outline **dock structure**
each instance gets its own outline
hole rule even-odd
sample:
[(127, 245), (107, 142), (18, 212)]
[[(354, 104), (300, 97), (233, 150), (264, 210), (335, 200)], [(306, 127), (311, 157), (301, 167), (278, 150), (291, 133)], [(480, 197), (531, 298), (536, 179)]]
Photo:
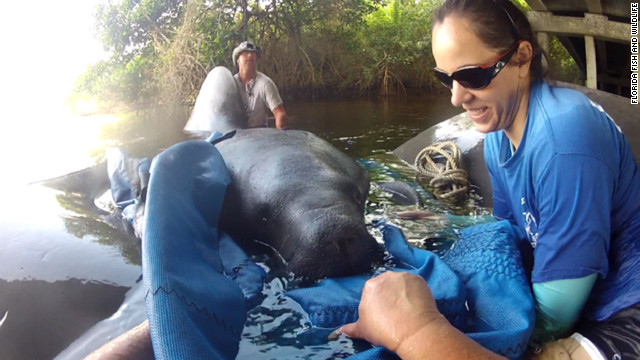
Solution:
[(555, 35), (568, 51), (584, 74), (585, 86), (591, 89), (597, 89), (629, 98), (630, 94), (631, 55), (632, 7), (638, 1), (618, 0), (525, 0), (531, 8), (527, 15), (534, 29), (538, 34), (538, 39), (543, 49), (548, 50), (549, 44), (549, 35)]

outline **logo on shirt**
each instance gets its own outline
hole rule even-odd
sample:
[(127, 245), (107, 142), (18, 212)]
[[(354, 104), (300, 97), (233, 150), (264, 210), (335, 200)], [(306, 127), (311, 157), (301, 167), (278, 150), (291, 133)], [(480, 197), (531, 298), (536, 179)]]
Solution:
[(521, 199), (522, 210), (522, 214), (524, 218), (525, 230), (527, 236), (532, 247), (535, 248), (537, 244), (538, 232), (537, 225), (537, 221), (533, 214), (531, 213), (527, 204), (523, 196)]

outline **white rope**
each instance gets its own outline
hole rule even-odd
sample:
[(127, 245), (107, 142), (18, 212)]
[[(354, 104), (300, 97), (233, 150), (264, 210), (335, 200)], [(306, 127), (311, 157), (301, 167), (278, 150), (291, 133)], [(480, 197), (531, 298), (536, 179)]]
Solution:
[(457, 202), (463, 199), (466, 195), (470, 187), (466, 171), (460, 168), (461, 150), (453, 141), (446, 141), (432, 144), (420, 151), (416, 157), (414, 164), (420, 176), (425, 178), (429, 182), (429, 186), (434, 189), (434, 194), (439, 200)]

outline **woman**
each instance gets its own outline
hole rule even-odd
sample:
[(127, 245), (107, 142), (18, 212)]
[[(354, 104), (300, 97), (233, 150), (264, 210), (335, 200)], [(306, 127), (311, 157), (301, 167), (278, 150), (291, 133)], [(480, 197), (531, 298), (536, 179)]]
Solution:
[[(439, 80), (451, 90), (451, 104), (465, 109), (478, 130), (486, 134), (484, 152), (492, 183), (495, 218), (508, 220), (527, 234), (527, 251), (523, 254), (530, 272), (537, 313), (534, 341), (562, 340), (547, 343), (538, 357), (552, 359), (612, 359), (637, 358), (640, 353), (640, 195), (640, 173), (625, 137), (601, 108), (576, 91), (552, 87), (543, 81), (542, 53), (526, 18), (509, 0), (452, 0), (445, 2), (435, 15), (432, 42), (432, 50), (437, 66), (435, 73)], [(373, 280), (364, 289), (358, 322), (344, 326), (340, 332), (353, 337), (361, 337), (395, 351), (403, 358), (478, 358), (482, 354), (488, 358), (495, 356), (477, 349), (478, 345), (454, 330), (437, 312), (431, 300), (419, 299), (421, 295), (429, 297), (424, 282), (407, 275), (390, 274)], [(433, 354), (443, 348), (445, 353)]]

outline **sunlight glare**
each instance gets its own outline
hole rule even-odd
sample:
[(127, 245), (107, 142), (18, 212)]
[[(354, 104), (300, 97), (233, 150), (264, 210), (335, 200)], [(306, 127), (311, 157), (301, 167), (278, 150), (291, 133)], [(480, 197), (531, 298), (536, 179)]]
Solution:
[[(115, 121), (111, 116), (96, 116), (84, 117), (72, 114), (64, 104), (70, 94), (76, 79), (89, 65), (107, 57), (101, 45), (94, 37), (94, 9), (99, 0), (70, 0), (54, 1), (37, 0), (29, 2), (12, 1), (6, 4), (5, 12), (12, 15), (0, 23), (0, 33), (2, 37), (3, 55), (0, 59), (0, 95), (3, 101), (0, 137), (0, 159), (3, 165), (3, 175), (0, 179), (0, 187), (5, 188), (7, 184), (37, 180), (66, 173), (90, 164), (89, 151), (101, 145), (99, 138), (103, 124)], [(85, 110), (92, 104), (81, 104)]]

